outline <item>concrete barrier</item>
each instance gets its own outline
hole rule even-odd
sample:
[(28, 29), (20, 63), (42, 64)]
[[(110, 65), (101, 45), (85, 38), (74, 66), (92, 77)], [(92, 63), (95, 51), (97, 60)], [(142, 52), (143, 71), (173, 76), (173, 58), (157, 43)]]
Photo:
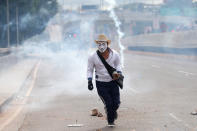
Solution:
[(197, 48), (197, 30), (191, 30), (193, 31), (176, 32), (160, 33), (154, 34), (150, 34), (135, 36), (127, 37), (123, 39), (122, 38), (122, 42), (126, 47), (131, 46), (153, 46), (164, 47), (181, 48)]
[(166, 47), (150, 46), (129, 46), (128, 49), (134, 51), (150, 52), (160, 53), (171, 54), (181, 55), (192, 56), (197, 56), (197, 48), (178, 48)]
[(127, 51), (131, 52), (131, 53), (139, 55), (154, 56), (165, 57), (175, 59), (185, 59), (195, 61), (197, 60), (197, 30), (190, 30), (192, 31), (176, 32), (161, 33), (153, 34), (149, 34), (136, 36), (126, 37), (123, 39), (122, 40), (123, 45), (126, 47)]

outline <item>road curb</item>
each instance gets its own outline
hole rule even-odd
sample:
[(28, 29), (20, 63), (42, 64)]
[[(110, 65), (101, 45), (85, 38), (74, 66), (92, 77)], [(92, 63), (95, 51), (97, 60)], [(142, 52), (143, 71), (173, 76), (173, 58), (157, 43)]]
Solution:
[(197, 56), (182, 55), (171, 54), (163, 53), (150, 52), (136, 51), (129, 50), (125, 51), (135, 55), (151, 56), (155, 57), (159, 57), (171, 59), (181, 60), (185, 60), (188, 61), (186, 60), (196, 62), (197, 60)]
[(10, 50), (2, 52), (0, 50), (0, 57), (3, 56), (9, 55), (11, 52)]

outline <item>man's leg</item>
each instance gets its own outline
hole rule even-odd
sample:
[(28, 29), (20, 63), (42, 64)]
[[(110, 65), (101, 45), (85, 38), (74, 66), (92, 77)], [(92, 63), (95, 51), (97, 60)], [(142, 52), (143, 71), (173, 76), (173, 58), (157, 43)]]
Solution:
[(113, 106), (113, 102), (110, 94), (109, 93), (110, 89), (109, 84), (108, 82), (100, 82), (96, 81), (96, 85), (98, 94), (103, 102), (105, 106), (107, 117), (108, 123), (111, 124), (114, 122), (114, 115)]
[(113, 80), (111, 83), (111, 88), (112, 86), (110, 93), (113, 103), (113, 104), (112, 108), (114, 113), (114, 117), (116, 120), (118, 116), (117, 111), (119, 107), (120, 103), (120, 95), (119, 88), (115, 82)]

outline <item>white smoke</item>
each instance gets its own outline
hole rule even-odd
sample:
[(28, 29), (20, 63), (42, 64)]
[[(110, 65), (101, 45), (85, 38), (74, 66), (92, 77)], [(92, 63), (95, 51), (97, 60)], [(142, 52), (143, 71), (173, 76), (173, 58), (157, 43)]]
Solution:
[(110, 12), (110, 16), (113, 20), (117, 29), (118, 37), (118, 44), (120, 49), (120, 53), (121, 59), (122, 67), (124, 67), (124, 53), (125, 47), (122, 45), (121, 40), (124, 35), (124, 34), (121, 30), (120, 28), (121, 22), (118, 18), (118, 17), (115, 12), (114, 9), (114, 8), (116, 5), (116, 1), (114, 0), (106, 0), (106, 2), (110, 4), (109, 8), (108, 9)]
[[(93, 51), (89, 49), (93, 41), (93, 30), (89, 30), (94, 28), (94, 23), (97, 18), (97, 15), (91, 16), (91, 18), (83, 18), (80, 14), (76, 13), (65, 13), (59, 12), (47, 23), (47, 26), (44, 32), (31, 38), (27, 40), (23, 43), (23, 52), (22, 53), (28, 56), (39, 57), (43, 58), (44, 62), (52, 63), (53, 66), (62, 71), (56, 74), (60, 74), (57, 76), (55, 81), (50, 81), (50, 84), (40, 90), (40, 96), (44, 92), (48, 92), (50, 99), (47, 97), (46, 101), (54, 100), (58, 96), (67, 93), (72, 95), (85, 94), (89, 93), (87, 88), (86, 75), (87, 61), (89, 53)], [(73, 36), (67, 38), (68, 34), (76, 31), (76, 35), (75, 39)], [(30, 17), (26, 15), (27, 20), (26, 21), (30, 19)]]

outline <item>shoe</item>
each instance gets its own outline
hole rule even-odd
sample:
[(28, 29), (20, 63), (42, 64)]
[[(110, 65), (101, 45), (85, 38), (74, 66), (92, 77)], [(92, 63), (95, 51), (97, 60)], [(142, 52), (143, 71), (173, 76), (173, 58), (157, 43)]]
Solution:
[(114, 118), (116, 121), (118, 117), (118, 113), (116, 112), (115, 112)]
[(110, 127), (114, 127), (115, 126), (114, 122), (111, 122), (110, 124), (109, 122), (107, 126)]
[(197, 115), (197, 111), (193, 111), (192, 113), (191, 111), (191, 115)]

